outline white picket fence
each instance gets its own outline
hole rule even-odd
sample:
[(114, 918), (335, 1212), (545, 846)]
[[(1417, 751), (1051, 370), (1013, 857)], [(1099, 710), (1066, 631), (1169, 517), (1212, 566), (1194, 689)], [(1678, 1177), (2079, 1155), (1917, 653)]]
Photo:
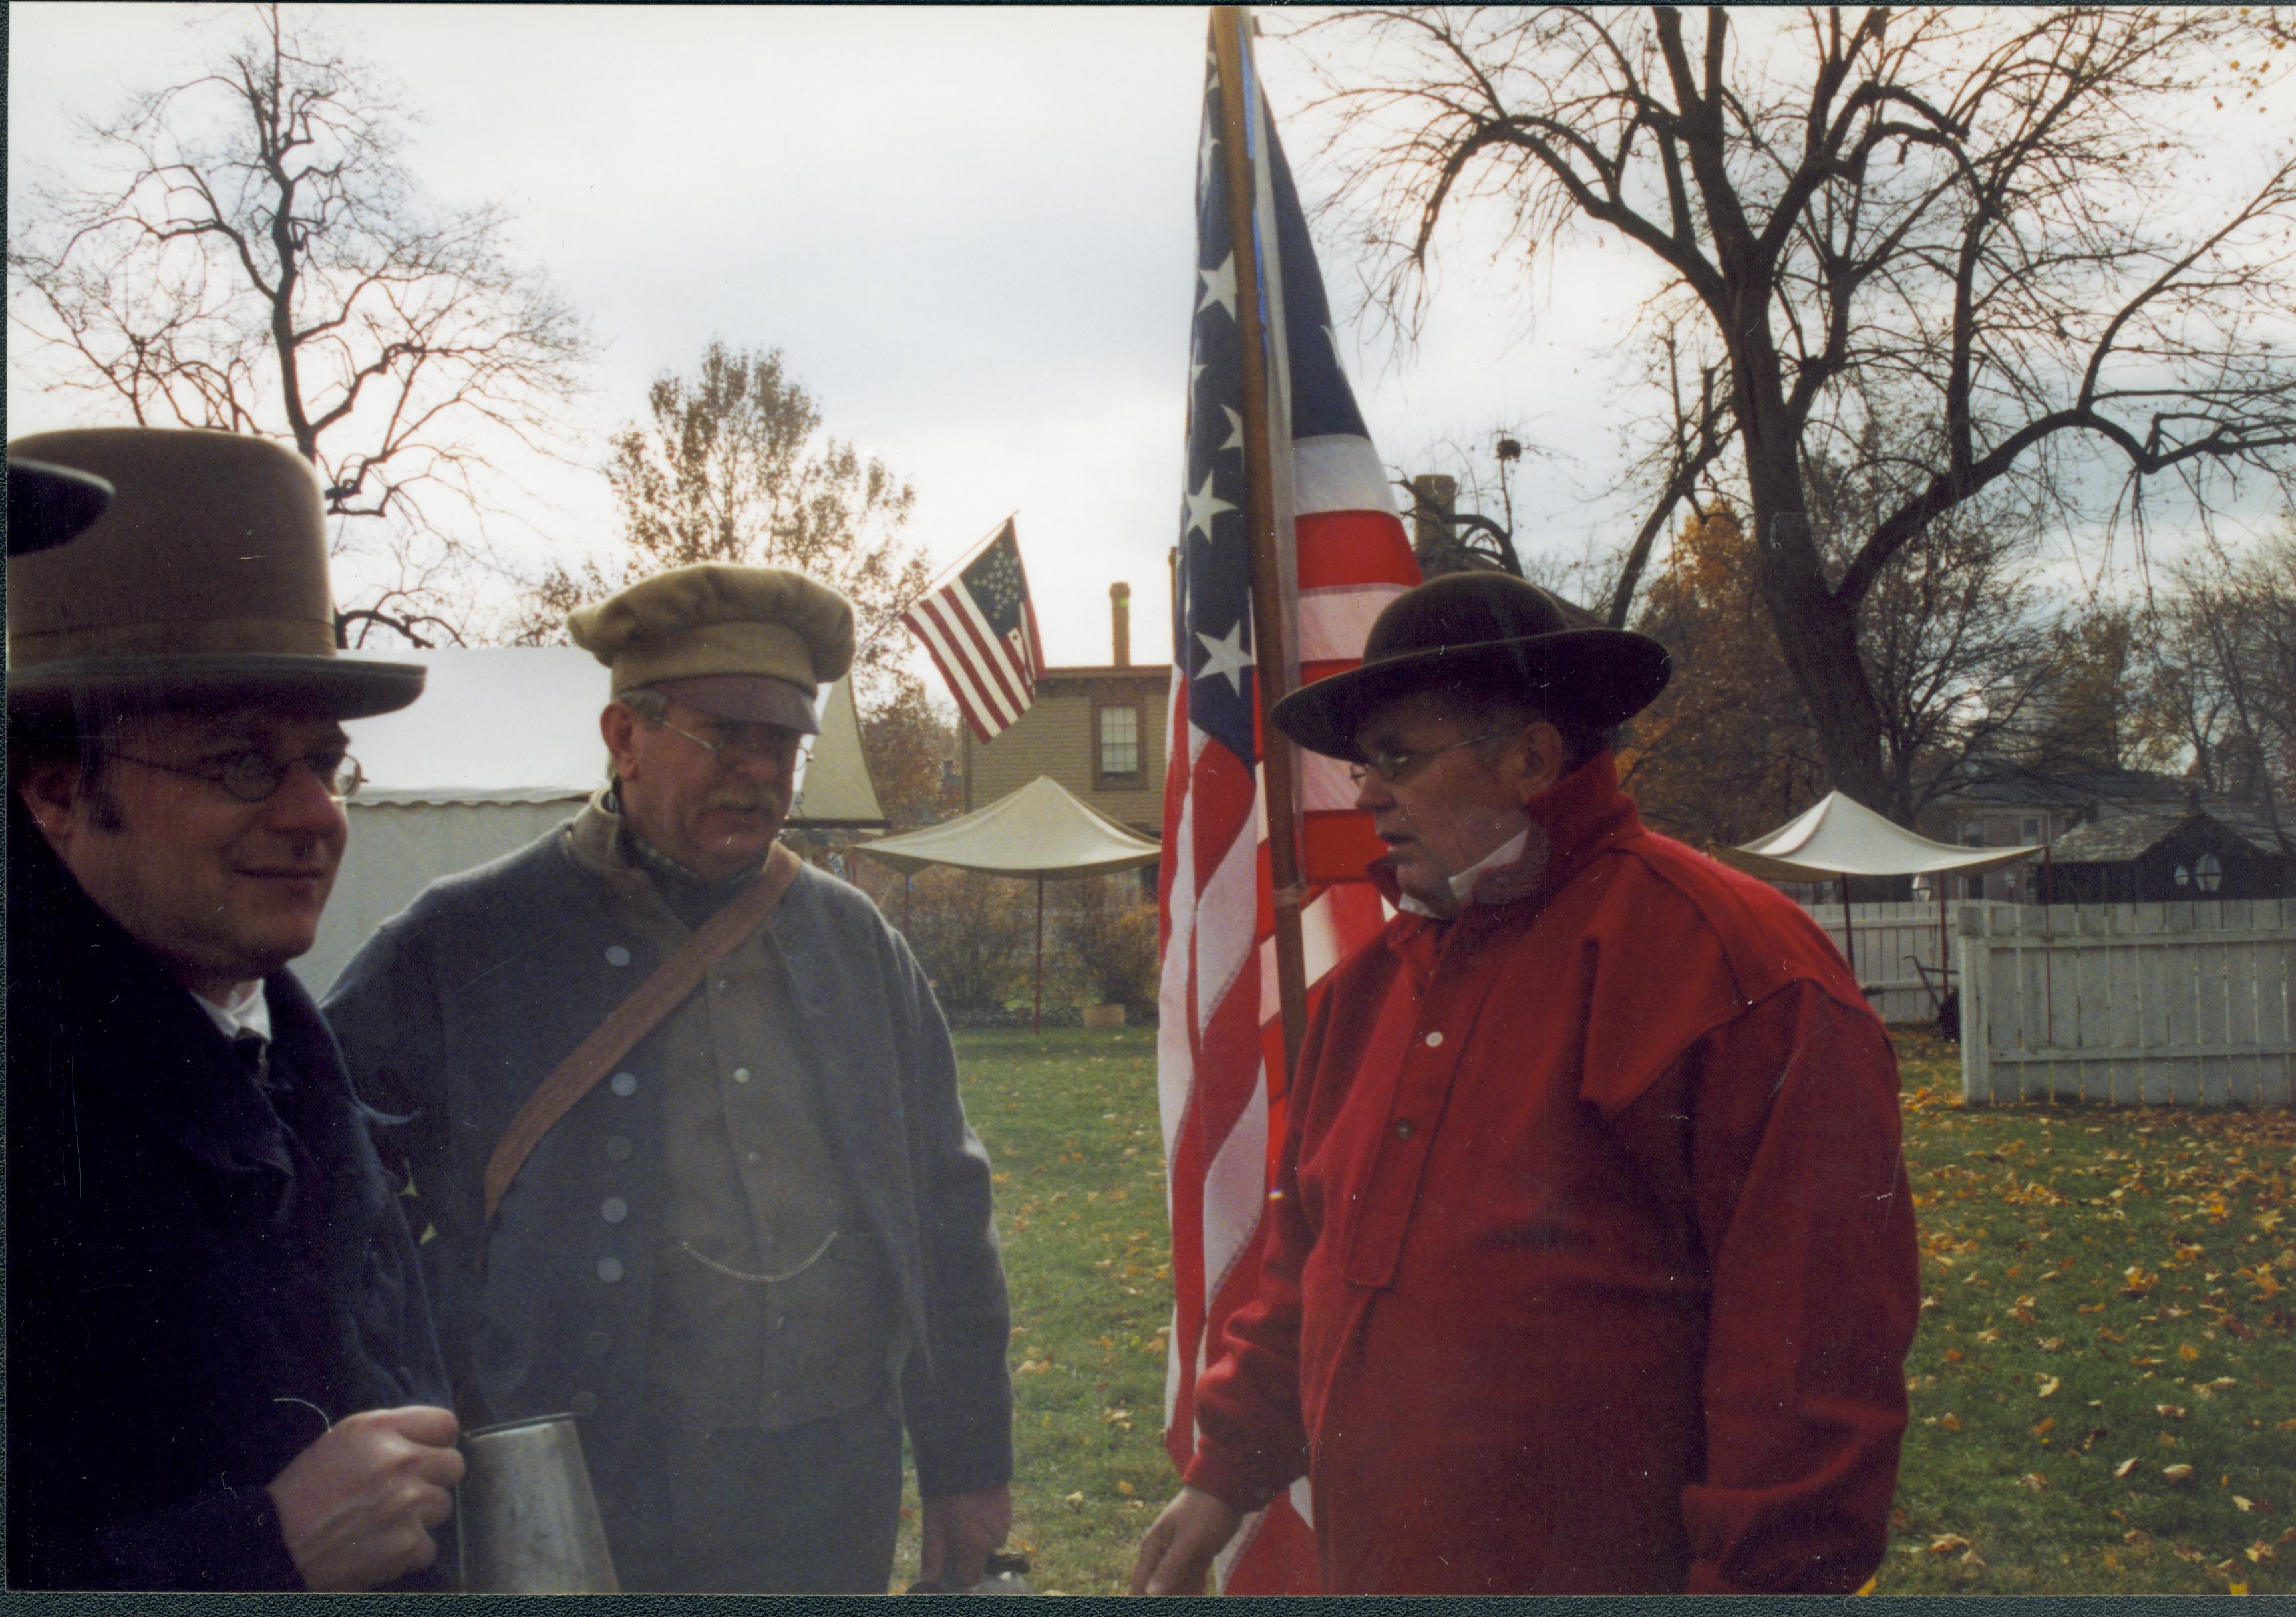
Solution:
[(2049, 1099), (2210, 1107), (2296, 1103), (2296, 899), (2144, 904), (2021, 906), (1996, 903), (1956, 905), (1964, 1095), (1972, 1105)]
[[(1939, 1011), (1937, 995), (1941, 992), (1940, 911), (1933, 900), (1926, 902), (1867, 902), (1850, 905), (1849, 915), (1857, 977), (1869, 1003), (1885, 1023), (1933, 1023)], [(1838, 951), (1850, 954), (1841, 903), (1805, 901), (1804, 910), (1826, 931)], [(1926, 985), (1915, 962), (1929, 973)]]

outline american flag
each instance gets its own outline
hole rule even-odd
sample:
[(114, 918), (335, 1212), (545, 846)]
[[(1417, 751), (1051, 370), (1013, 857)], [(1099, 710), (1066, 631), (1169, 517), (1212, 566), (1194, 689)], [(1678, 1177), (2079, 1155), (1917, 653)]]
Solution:
[[(1303, 214), (1250, 62), (1250, 13), (1221, 7), (1211, 27), (1238, 31), (1242, 83), (1224, 86), (1216, 47), (1208, 72), (1198, 162), (1198, 248), (1184, 502), (1175, 605), (1176, 663), (1160, 894), (1164, 941), (1159, 1075), (1172, 1228), (1176, 1314), (1168, 1349), (1166, 1441), (1175, 1464), (1185, 1466), (1194, 1447), (1193, 1387), (1218, 1349), (1225, 1318), (1253, 1294), (1263, 1239), (1260, 1219), (1286, 1086), (1262, 785), (1263, 733), (1251, 610), (1240, 299), (1257, 300), (1267, 352), (1268, 415), (1280, 570), (1293, 645), (1281, 649), (1290, 686), (1352, 666), (1376, 612), (1420, 575), (1344, 373)], [(1308, 893), (1301, 919), (1309, 991), (1384, 924), (1383, 906), (1363, 869), (1378, 849), (1341, 764), (1303, 756), (1300, 775)], [(1312, 1592), (1315, 1567), (1304, 1482), (1246, 1526), (1217, 1569), (1226, 1593)], [(1230, 229), (1223, 94), (1243, 96), (1260, 285), (1241, 283)]]
[(987, 742), (1015, 721), (1032, 705), (1035, 684), (1042, 671), (1041, 644), (1011, 518), (944, 582), (915, 602), (899, 620), (922, 642), (976, 736)]

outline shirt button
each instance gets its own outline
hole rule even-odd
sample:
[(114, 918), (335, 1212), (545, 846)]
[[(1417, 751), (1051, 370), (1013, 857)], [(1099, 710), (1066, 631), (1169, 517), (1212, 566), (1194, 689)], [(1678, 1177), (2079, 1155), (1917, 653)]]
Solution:
[(626, 1218), (627, 1212), (627, 1205), (624, 1198), (614, 1196), (606, 1198), (602, 1204), (601, 1210), (603, 1219), (611, 1223), (619, 1223)]
[(635, 1074), (627, 1072), (616, 1074), (610, 1081), (610, 1087), (615, 1095), (626, 1098), (634, 1094), (638, 1085), (638, 1082)]
[(762, 1159), (758, 1151), (751, 1150), (746, 1153), (746, 1160), (749, 1164), (753, 1165), (758, 1164)]
[(738, 1067), (733, 1070), (731, 1076), (736, 1083), (746, 1083), (750, 1082), (751, 1077), (750, 1070), (745, 1067)]
[(586, 1334), (584, 1342), (585, 1351), (593, 1358), (604, 1357), (611, 1345), (611, 1338), (607, 1331), (594, 1330)]
[(1426, 1034), (1424, 1041), (1429, 1048), (1439, 1048), (1444, 1041), (1444, 1034), (1439, 1030), (1431, 1032)]
[(1410, 1139), (1414, 1131), (1414, 1125), (1408, 1119), (1397, 1122), (1395, 1131), (1397, 1138), (1406, 1140)]
[(598, 1408), (599, 1401), (594, 1392), (586, 1390), (576, 1392), (570, 1401), (572, 1412), (578, 1416), (586, 1417), (594, 1415)]
[(631, 959), (630, 951), (622, 945), (615, 944), (608, 947), (604, 951), (604, 959), (609, 965), (618, 968), (627, 967)]
[(596, 1266), (596, 1273), (602, 1281), (608, 1284), (619, 1282), (624, 1276), (624, 1266), (619, 1259), (608, 1257), (599, 1261)]
[(609, 1139), (604, 1145), (605, 1154), (611, 1161), (618, 1163), (627, 1161), (633, 1154), (633, 1144), (627, 1138), (617, 1136)]

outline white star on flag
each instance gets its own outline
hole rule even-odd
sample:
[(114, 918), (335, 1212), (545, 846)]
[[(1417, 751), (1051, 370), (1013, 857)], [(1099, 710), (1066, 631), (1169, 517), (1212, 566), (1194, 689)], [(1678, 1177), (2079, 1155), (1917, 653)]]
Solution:
[(1209, 542), (1211, 538), (1210, 523), (1218, 513), (1236, 510), (1233, 504), (1219, 499), (1212, 492), (1213, 475), (1208, 471), (1201, 487), (1193, 493), (1185, 495), (1189, 517), (1183, 535), (1201, 532)]
[(1200, 269), (1199, 274), (1205, 285), (1205, 292), (1197, 310), (1199, 314), (1217, 303), (1233, 318), (1236, 317), (1237, 283), (1234, 252), (1231, 252), (1217, 270)]
[(1218, 638), (1199, 632), (1197, 637), (1205, 649), (1209, 660), (1196, 676), (1200, 679), (1227, 677), (1238, 695), (1242, 694), (1243, 672), (1251, 667), (1255, 660), (1251, 652), (1242, 648), (1241, 641), (1244, 626), (1240, 619), (1227, 634)]
[(1228, 419), (1231, 429), (1229, 437), (1219, 447), (1221, 451), (1234, 450), (1241, 452), (1244, 447), (1242, 429), (1243, 422), (1240, 412), (1234, 408), (1223, 404), (1221, 408)]

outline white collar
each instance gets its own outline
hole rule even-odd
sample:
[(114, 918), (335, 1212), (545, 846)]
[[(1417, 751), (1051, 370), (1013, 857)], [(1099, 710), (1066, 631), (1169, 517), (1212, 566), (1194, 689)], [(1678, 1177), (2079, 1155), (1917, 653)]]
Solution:
[[(1527, 845), (1529, 830), (1527, 827), (1470, 868), (1448, 878), (1452, 892), (1462, 909), (1472, 902), (1476, 882), (1484, 872), (1511, 864), (1521, 858)], [(1440, 919), (1435, 911), (1414, 894), (1402, 894), (1397, 907), (1405, 911)]]
[(192, 994), (196, 1003), (209, 1015), (227, 1040), (235, 1040), (242, 1033), (253, 1033), (268, 1043), (272, 1034), (271, 1017), (264, 983), (258, 978), (227, 1004), (220, 1004), (197, 993)]

